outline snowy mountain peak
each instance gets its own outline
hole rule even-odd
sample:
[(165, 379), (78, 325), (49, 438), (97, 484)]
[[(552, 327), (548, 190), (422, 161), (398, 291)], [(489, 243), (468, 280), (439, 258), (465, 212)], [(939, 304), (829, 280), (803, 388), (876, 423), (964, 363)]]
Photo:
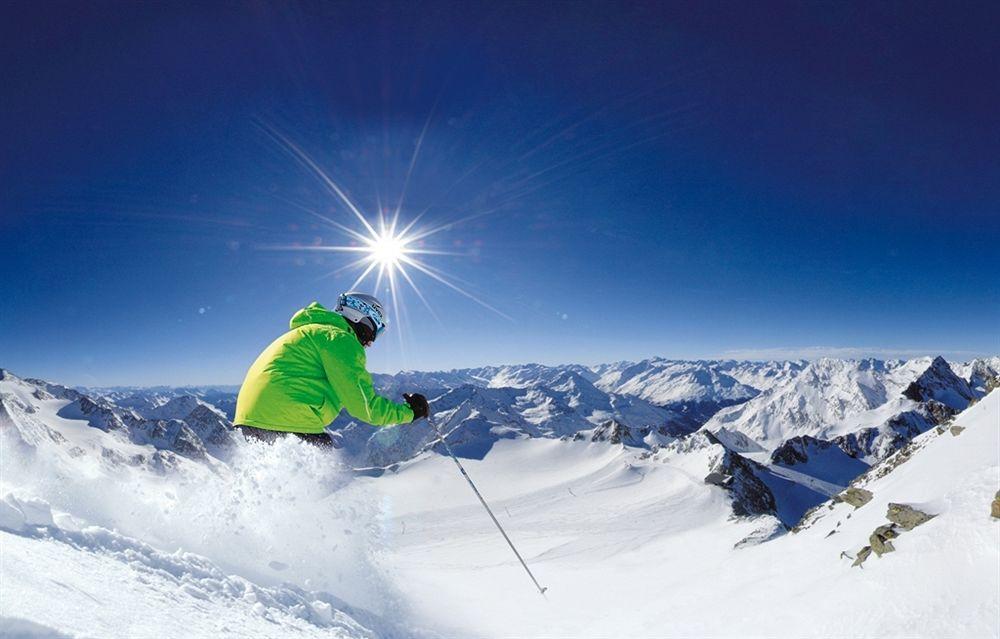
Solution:
[(946, 405), (955, 410), (963, 410), (976, 396), (968, 382), (958, 377), (947, 362), (942, 357), (937, 357), (925, 371), (904, 390), (903, 395), (909, 399), (918, 402), (934, 400)]
[(841, 360), (824, 358), (810, 363), (797, 375), (742, 404), (720, 410), (705, 424), (705, 428), (719, 433), (739, 450), (754, 450), (757, 446), (770, 452), (789, 439), (800, 436), (828, 439), (860, 432), (871, 427), (879, 430), (865, 435), (873, 440), (891, 431), (891, 443), (879, 448), (884, 452), (892, 450), (908, 432), (910, 437), (934, 425), (930, 407), (921, 407), (914, 404), (934, 400), (957, 410), (964, 408), (975, 397), (967, 382), (955, 375), (944, 358), (919, 358), (907, 361), (866, 359), (860, 360)]
[(224, 417), (222, 411), (192, 395), (182, 395), (170, 399), (160, 405), (145, 411), (144, 416), (149, 419), (184, 419), (194, 411), (200, 408), (215, 412), (219, 417)]
[(604, 368), (594, 385), (601, 390), (638, 397), (656, 405), (673, 408), (696, 407), (700, 405), (710, 405), (713, 411), (719, 407), (744, 401), (759, 394), (760, 389), (741, 382), (724, 370), (725, 364), (718, 362), (695, 361), (688, 362), (660, 359), (650, 359), (635, 363), (622, 363)]

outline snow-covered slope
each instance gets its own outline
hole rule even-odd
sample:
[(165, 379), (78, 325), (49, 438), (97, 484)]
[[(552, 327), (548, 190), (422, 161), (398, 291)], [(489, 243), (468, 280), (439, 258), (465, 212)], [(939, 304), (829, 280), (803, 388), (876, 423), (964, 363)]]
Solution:
[[(290, 585), (262, 586), (225, 571), (206, 558), (180, 550), (166, 553), (138, 540), (99, 526), (83, 525), (68, 513), (52, 513), (48, 503), (7, 494), (0, 503), (0, 541), (3, 551), (0, 618), (31, 619), (34, 635), (22, 626), (23, 636), (49, 637), (51, 632), (107, 637), (201, 637), (214, 636), (371, 638), (378, 635), (342, 610), (348, 606), (327, 593), (307, 591)], [(17, 624), (6, 630), (0, 624), (0, 635), (14, 637)]]
[[(418, 616), (430, 623), (448, 623), (454, 636), (805, 637), (992, 637), (1000, 630), (1000, 524), (988, 514), (1000, 480), (1000, 392), (995, 392), (959, 416), (954, 425), (965, 428), (957, 438), (948, 431), (874, 486), (875, 500), (856, 511), (846, 503), (834, 504), (822, 521), (797, 533), (776, 536), (766, 517), (733, 519), (725, 491), (700, 475), (714, 450), (698, 445), (689, 455), (679, 450), (644, 456), (579, 442), (533, 440), (500, 442), (484, 460), (468, 462), (469, 471), (490, 499), (548, 593), (542, 601), (461, 482), (455, 482), (449, 460), (434, 456), (402, 466), (399, 472), (368, 481), (397, 508), (389, 525), (396, 539), (386, 561), (399, 573)], [(888, 502), (923, 506), (937, 515), (932, 521), (899, 535), (895, 552), (867, 560), (862, 571), (851, 564), (874, 530), (885, 523)]]
[[(838, 498), (814, 510), (804, 518), (799, 529), (815, 536), (821, 532), (837, 536), (852, 547), (848, 553), (867, 569), (882, 570), (881, 561), (900, 559), (910, 565), (928, 562), (946, 576), (962, 569), (949, 564), (951, 551), (968, 552), (992, 570), (991, 578), (977, 583), (985, 589), (978, 598), (998, 594), (1000, 575), (1000, 531), (995, 520), (990, 528), (982, 526), (989, 520), (989, 504), (1000, 497), (1000, 393), (994, 390), (984, 399), (968, 408), (947, 426), (928, 431), (854, 480), (850, 489), (855, 495), (850, 499)], [(871, 553), (877, 529), (888, 526), (892, 530), (886, 537), (891, 543), (890, 551), (900, 555)], [(929, 579), (925, 586), (933, 587)]]
[[(402, 636), (396, 616), (404, 606), (370, 559), (380, 540), (370, 534), (378, 528), (377, 504), (354, 492), (350, 470), (327, 453), (295, 441), (255, 447), (231, 437), (226, 419), (204, 406), (197, 406), (186, 420), (144, 420), (131, 413), (75, 393), (59, 398), (37, 385), (4, 372), (0, 381), (0, 496), (6, 496), (0, 507), (0, 618), (11, 619), (9, 628), (25, 628), (20, 619), (65, 633), (115, 637), (202, 636), (337, 637)], [(225, 443), (209, 441), (218, 427), (224, 428)], [(420, 628), (407, 625), (405, 636), (421, 636)]]
[[(782, 442), (773, 455), (735, 452), (707, 430), (655, 442), (626, 440), (633, 435), (593, 410), (602, 398), (621, 399), (595, 388), (584, 375), (564, 370), (545, 384), (512, 389), (467, 385), (445, 391), (434, 405), (451, 441), (466, 454), (465, 465), (547, 590), (540, 598), (449, 459), (436, 453), (419, 424), (381, 430), (379, 435), (408, 453), (378, 475), (350, 473), (346, 451), (322, 451), (289, 439), (270, 446), (233, 441), (216, 455), (184, 456), (131, 435), (132, 412), (6, 375), (0, 381), (0, 546), (3, 550), (0, 586), (0, 629), (24, 627), (81, 636), (382, 636), (573, 637), (917, 636), (995, 636), (1000, 629), (1000, 527), (988, 515), (1000, 478), (1000, 390), (994, 392), (852, 481), (874, 495), (856, 511), (841, 497), (852, 473), (867, 466), (830, 441), (804, 437)], [(935, 518), (892, 539), (896, 551), (866, 560), (863, 571), (850, 566), (885, 520), (889, 502), (924, 510)], [(635, 403), (599, 405), (618, 416), (664, 410), (632, 397)], [(794, 535), (781, 526), (831, 495), (840, 501), (818, 507)], [(883, 383), (901, 394), (932, 365)], [(194, 410), (210, 423), (219, 414), (200, 405)]]

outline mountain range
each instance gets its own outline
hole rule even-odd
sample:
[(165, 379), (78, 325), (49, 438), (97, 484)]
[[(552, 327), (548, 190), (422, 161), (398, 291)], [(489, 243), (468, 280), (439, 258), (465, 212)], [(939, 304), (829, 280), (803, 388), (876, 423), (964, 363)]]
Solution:
[[(425, 393), (432, 402), (434, 419), (458, 456), (482, 460), (499, 440), (539, 438), (600, 442), (647, 451), (650, 455), (703, 447), (720, 451), (705, 475), (737, 478), (724, 484), (736, 498), (735, 512), (772, 513), (787, 527), (795, 524), (805, 511), (832, 496), (867, 469), (905, 446), (914, 437), (944, 423), (1000, 383), (1000, 356), (951, 365), (941, 357), (904, 360), (823, 360), (769, 362), (649, 360), (593, 366), (504, 365), (436, 372), (408, 372), (373, 376), (378, 391), (397, 399), (404, 391)], [(26, 432), (59, 433), (35, 415), (57, 401), (56, 418), (84, 420), (89, 426), (153, 448), (149, 463), (160, 464), (172, 454), (197, 459), (221, 458), (233, 443), (231, 424), (237, 387), (71, 388), (2, 372), (5, 388), (19, 388), (20, 392), (0, 395), (0, 409)], [(427, 422), (399, 428), (378, 429), (342, 413), (328, 430), (355, 467), (376, 475), (427, 452), (444, 452)], [(740, 505), (739, 495), (766, 495)], [(114, 460), (117, 455), (107, 449), (103, 454)]]
[[(871, 588), (933, 592), (929, 574), (946, 576), (949, 593), (985, 579), (981, 570), (948, 572), (959, 552), (989, 563), (981, 524), (995, 485), (1000, 357), (957, 363), (929, 357), (900, 361), (823, 359), (810, 362), (677, 361), (658, 358), (590, 367), (523, 365), (374, 376), (378, 389), (395, 400), (404, 391), (422, 391), (430, 398), (435, 422), (544, 577), (559, 578), (555, 592), (575, 613), (529, 627), (503, 617), (448, 619), (471, 632), (542, 634), (581, 621), (580, 634), (622, 634), (624, 621), (576, 605), (599, 578), (619, 595), (636, 587), (683, 599), (685, 583), (700, 592), (711, 586), (700, 575), (727, 575), (727, 564), (741, 569), (716, 585), (740, 614), (771, 634), (815, 634), (817, 627), (782, 617), (774, 602), (815, 590), (813, 580), (836, 585), (851, 565), (885, 570), (914, 587), (876, 577)], [(73, 388), (0, 370), (0, 425), (5, 469), (0, 499), (0, 529), (5, 549), (5, 596), (29, 617), (94, 635), (115, 631), (86, 606), (108, 580), (118, 580), (117, 605), (146, 609), (149, 601), (170, 597), (176, 612), (143, 615), (153, 629), (255, 636), (418, 636), (419, 621), (402, 614), (401, 599), (431, 615), (440, 602), (393, 584), (434, 582), (430, 589), (479, 612), (497, 613), (480, 599), (462, 600), (473, 584), (454, 561), (472, 563), (510, 597), (519, 577), (445, 454), (427, 422), (379, 430), (343, 414), (328, 429), (340, 449), (333, 455), (290, 440), (263, 447), (248, 445), (231, 429), (236, 387)], [(739, 632), (690, 603), (670, 621), (696, 634), (707, 627), (726, 637)], [(810, 567), (769, 582), (769, 592), (788, 591), (764, 602), (742, 586), (787, 561)], [(40, 606), (60, 583), (73, 583), (74, 617), (54, 617)], [(937, 592), (937, 597), (979, 630), (990, 627), (990, 607), (969, 613), (964, 599)], [(834, 634), (851, 588), (827, 598), (833, 607), (812, 620)], [(963, 548), (941, 550), (944, 564), (919, 562), (932, 536), (935, 548), (962, 540)], [(885, 617), (854, 616), (857, 632), (887, 627)], [(874, 560), (897, 549), (906, 557), (904, 570)], [(59, 582), (43, 587), (39, 561)], [(0, 621), (0, 631), (32, 627)], [(534, 611), (534, 625), (548, 614)], [(1000, 517), (1000, 494), (992, 507)]]

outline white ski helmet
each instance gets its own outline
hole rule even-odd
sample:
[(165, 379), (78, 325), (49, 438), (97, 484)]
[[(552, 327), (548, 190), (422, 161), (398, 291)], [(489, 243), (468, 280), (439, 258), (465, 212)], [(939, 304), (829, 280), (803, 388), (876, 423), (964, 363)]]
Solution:
[(367, 325), (372, 330), (373, 342), (387, 327), (388, 323), (385, 317), (384, 307), (378, 299), (368, 294), (353, 291), (340, 294), (335, 311), (350, 321)]

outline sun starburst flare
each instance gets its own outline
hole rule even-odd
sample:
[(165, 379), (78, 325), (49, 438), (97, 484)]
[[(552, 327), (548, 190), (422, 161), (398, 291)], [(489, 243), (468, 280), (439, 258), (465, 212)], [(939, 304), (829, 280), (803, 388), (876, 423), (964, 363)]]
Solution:
[[(399, 228), (400, 214), (405, 194), (405, 186), (394, 211), (379, 209), (375, 215), (367, 215), (325, 171), (305, 152), (285, 136), (267, 125), (261, 125), (262, 129), (301, 165), (315, 175), (336, 200), (343, 205), (361, 227), (357, 230), (300, 204), (294, 204), (349, 240), (351, 244), (337, 245), (269, 245), (260, 248), (277, 250), (356, 253), (358, 257), (328, 273), (324, 277), (351, 271), (360, 271), (348, 290), (358, 289), (370, 278), (375, 277), (374, 291), (382, 292), (384, 284), (389, 292), (393, 317), (401, 326), (407, 315), (400, 296), (400, 280), (405, 281), (434, 318), (439, 319), (437, 314), (422, 292), (410, 269), (508, 320), (514, 321), (509, 316), (459, 285), (454, 278), (426, 261), (426, 256), (463, 256), (467, 253), (439, 250), (427, 246), (428, 238), (451, 229), (456, 225), (482, 215), (478, 213), (429, 228), (418, 228), (417, 224), (424, 213), (417, 215), (404, 226)], [(421, 135), (408, 170), (406, 185), (420, 149)], [(403, 331), (396, 331), (401, 341)]]

